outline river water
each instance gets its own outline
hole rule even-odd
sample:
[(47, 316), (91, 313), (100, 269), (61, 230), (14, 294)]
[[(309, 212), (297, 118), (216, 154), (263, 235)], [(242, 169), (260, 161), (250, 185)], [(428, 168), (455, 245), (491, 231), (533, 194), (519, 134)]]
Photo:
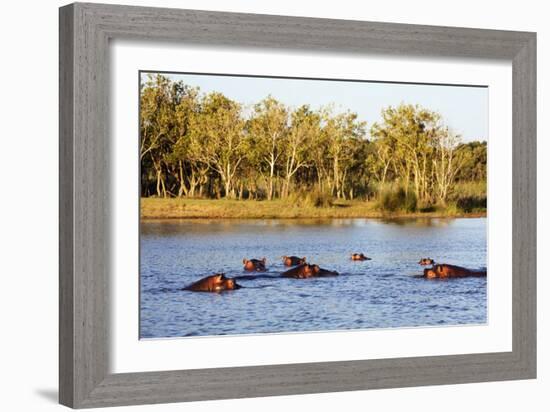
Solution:
[[(231, 220), (195, 220), (145, 221), (141, 223), (140, 258), (140, 338), (151, 338), (288, 332), (472, 324), (485, 324), (487, 315), (486, 278), (469, 278), (445, 280), (428, 280), (418, 277), (423, 271), (417, 263), (421, 257), (430, 257), (441, 263), (449, 263), (476, 269), (486, 267), (486, 219), (423, 219), (415, 219)], [(185, 286), (209, 274), (223, 272), (229, 277), (246, 275), (242, 267), (242, 258), (260, 258), (266, 256), (268, 276), (252, 280), (238, 280), (243, 289), (221, 293), (200, 293), (180, 290)], [(339, 277), (303, 279), (289, 279), (277, 277), (286, 269), (279, 258), (283, 255), (307, 256), (309, 262), (340, 273)], [(364, 252), (372, 261), (356, 262), (349, 260), (350, 252)]]

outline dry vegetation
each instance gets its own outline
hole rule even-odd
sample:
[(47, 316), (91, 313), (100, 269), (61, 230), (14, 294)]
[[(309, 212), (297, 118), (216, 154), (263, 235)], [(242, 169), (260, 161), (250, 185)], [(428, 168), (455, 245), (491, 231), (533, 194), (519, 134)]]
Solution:
[(330, 204), (321, 204), (315, 199), (308, 199), (290, 201), (278, 199), (267, 201), (219, 199), (220, 200), (204, 199), (160, 198), (141, 198), (141, 219), (147, 219), (222, 218), (256, 218), (260, 219), (279, 218), (355, 218), (408, 217), (476, 217), (485, 216), (485, 210), (467, 213), (457, 208), (437, 209), (423, 212), (419, 211), (411, 212), (399, 210), (393, 212), (381, 211), (376, 202), (336, 200)]

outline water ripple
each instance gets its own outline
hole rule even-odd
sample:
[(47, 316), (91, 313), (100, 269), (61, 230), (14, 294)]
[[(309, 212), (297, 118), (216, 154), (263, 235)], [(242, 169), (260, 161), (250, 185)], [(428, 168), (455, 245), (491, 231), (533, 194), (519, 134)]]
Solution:
[[(413, 221), (398, 224), (366, 219), (335, 220), (325, 222), (233, 221), (213, 221), (206, 225), (188, 221), (142, 223), (141, 254), (140, 333), (143, 338), (348, 329), (475, 324), (486, 322), (487, 282), (486, 278), (471, 278), (446, 281), (432, 281), (419, 278), (423, 270), (416, 263), (420, 257), (431, 256), (439, 261), (475, 268), (486, 267), (486, 219), (455, 219), (442, 226)], [(279, 274), (286, 270), (279, 257), (290, 254), (307, 256), (309, 261), (339, 272), (341, 276), (305, 280), (281, 278)], [(224, 271), (228, 277), (236, 277), (243, 288), (229, 293), (214, 294), (189, 292), (180, 290), (205, 275)], [(268, 259), (268, 271), (261, 273), (243, 272), (241, 258), (260, 258), (264, 256)], [(363, 252), (374, 258), (370, 262), (353, 262), (348, 259), (351, 251)]]

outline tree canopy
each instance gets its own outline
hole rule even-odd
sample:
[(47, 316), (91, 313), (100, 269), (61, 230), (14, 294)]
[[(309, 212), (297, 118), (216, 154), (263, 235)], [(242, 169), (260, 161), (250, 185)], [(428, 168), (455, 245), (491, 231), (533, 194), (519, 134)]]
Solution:
[(141, 196), (258, 199), (288, 198), (292, 193), (315, 190), (337, 199), (373, 199), (386, 187), (398, 187), (425, 205), (446, 203), (462, 183), (475, 182), (485, 185), (487, 170), (487, 144), (483, 141), (463, 143), (461, 137), (448, 127), (439, 113), (417, 105), (405, 104), (381, 108), (381, 121), (368, 125), (352, 111), (336, 112), (331, 106), (314, 110), (309, 106), (289, 107), (270, 96), (248, 108), (218, 92), (203, 94), (199, 89), (161, 75), (152, 75), (141, 85), (140, 104), (140, 130)]

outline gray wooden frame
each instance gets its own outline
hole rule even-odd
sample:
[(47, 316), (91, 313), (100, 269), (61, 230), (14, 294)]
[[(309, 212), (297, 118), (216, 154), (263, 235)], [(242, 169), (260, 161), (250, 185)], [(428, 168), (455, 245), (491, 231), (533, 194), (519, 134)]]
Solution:
[[(76, 3), (60, 8), (60, 300), (59, 315), (60, 403), (74, 408), (295, 394), (536, 378), (536, 37), (534, 33), (261, 15)], [(107, 214), (109, 158), (108, 132), (109, 40), (114, 38), (174, 41), (204, 45), (221, 45), (355, 53), (411, 54), (443, 57), (504, 59), (513, 63), (513, 346), (512, 352), (387, 359), (119, 374), (109, 374), (108, 325), (108, 300), (109, 218)]]

